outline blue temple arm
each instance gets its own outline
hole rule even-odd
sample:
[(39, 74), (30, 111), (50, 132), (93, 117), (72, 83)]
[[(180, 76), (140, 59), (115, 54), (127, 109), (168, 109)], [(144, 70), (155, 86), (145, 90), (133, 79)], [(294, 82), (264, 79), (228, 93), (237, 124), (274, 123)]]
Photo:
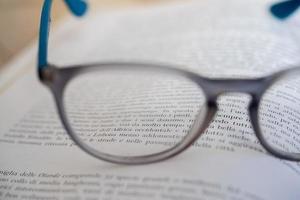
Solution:
[[(48, 42), (50, 26), (51, 16), (52, 0), (45, 0), (43, 6), (41, 15), (40, 28), (39, 36), (38, 57), (38, 69), (40, 70), (46, 68), (48, 65), (48, 59), (47, 61), (48, 55)], [(65, 2), (72, 13), (77, 16), (82, 16), (86, 13), (87, 9), (87, 4), (85, 1), (81, 0), (65, 0)]]
[(283, 20), (288, 18), (291, 15), (299, 8), (300, 4), (300, 0), (288, 0), (286, 1), (280, 2), (275, 4), (271, 6), (270, 10), (273, 15), (279, 19)]

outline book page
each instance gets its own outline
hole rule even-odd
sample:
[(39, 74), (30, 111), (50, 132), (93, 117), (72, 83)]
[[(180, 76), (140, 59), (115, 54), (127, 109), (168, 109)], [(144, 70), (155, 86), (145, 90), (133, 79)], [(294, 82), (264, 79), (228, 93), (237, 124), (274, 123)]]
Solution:
[[(95, 159), (78, 148), (67, 135), (59, 119), (51, 93), (37, 80), (33, 54), (31, 60), (17, 63), (13, 67), (19, 67), (21, 72), (18, 79), (2, 92), (0, 98), (1, 119), (0, 124), (0, 197), (4, 199), (191, 199), (236, 199), (249, 200), (300, 199), (300, 167), (299, 163), (280, 160), (267, 153), (258, 142), (254, 134), (247, 112), (249, 96), (238, 94), (225, 94), (218, 99), (219, 110), (209, 127), (191, 147), (179, 155), (166, 161), (151, 164), (132, 166), (112, 164)], [(60, 66), (85, 63), (103, 62), (108, 60), (165, 63), (169, 63), (209, 77), (252, 77), (264, 75), (298, 63), (298, 45), (289, 37), (288, 31), (270, 17), (267, 12), (268, 2), (262, 1), (193, 1), (164, 6), (103, 14), (94, 12), (80, 20), (71, 18), (51, 35), (50, 46), (50, 61)], [(100, 97), (106, 100), (100, 112), (106, 114), (97, 128), (97, 134), (102, 134), (102, 145), (106, 142), (117, 144), (122, 139), (136, 141), (137, 148), (143, 148), (146, 144), (151, 147), (166, 147), (173, 142), (172, 138), (154, 137), (149, 133), (158, 131), (187, 133), (189, 127), (187, 123), (195, 117), (196, 108), (193, 101), (188, 102), (187, 107), (172, 107), (173, 103), (179, 104), (195, 97), (190, 85), (181, 85), (180, 95), (174, 97), (174, 90), (169, 90), (168, 80), (162, 84), (154, 84), (150, 81), (144, 80), (145, 85), (135, 86), (136, 91), (127, 91), (126, 87), (135, 81), (138, 83), (143, 80), (129, 76), (130, 82), (125, 81), (118, 85), (118, 90), (111, 90), (115, 82), (99, 87)], [(122, 114), (119, 102), (127, 102), (126, 106), (132, 109), (130, 114), (127, 109), (117, 123), (116, 114)], [(297, 98), (297, 91), (292, 89), (284, 93), (287, 99)], [(87, 123), (78, 108), (79, 130)], [(135, 135), (128, 124), (139, 123), (139, 136)], [(288, 111), (284, 115), (277, 111), (274, 118), (287, 120)], [(89, 94), (87, 89), (79, 87), (77, 95)], [(268, 105), (271, 110), (279, 108), (271, 100)], [(80, 96), (75, 95), (71, 103), (75, 106)], [(298, 116), (297, 109), (284, 108)], [(157, 99), (146, 98), (154, 94), (162, 97)], [(156, 105), (163, 102), (163, 106), (169, 105), (168, 110)], [(84, 99), (90, 107), (93, 99), (89, 98), (90, 102)], [(124, 97), (118, 101), (112, 101), (119, 96)], [(144, 103), (136, 105), (135, 100)], [(143, 87), (150, 87), (146, 92)], [(146, 137), (139, 137), (144, 132)], [(299, 129), (295, 125), (294, 132)], [(299, 143), (294, 142), (299, 149)], [(285, 100), (284, 105), (290, 104)], [(117, 140), (107, 141), (113, 138)]]

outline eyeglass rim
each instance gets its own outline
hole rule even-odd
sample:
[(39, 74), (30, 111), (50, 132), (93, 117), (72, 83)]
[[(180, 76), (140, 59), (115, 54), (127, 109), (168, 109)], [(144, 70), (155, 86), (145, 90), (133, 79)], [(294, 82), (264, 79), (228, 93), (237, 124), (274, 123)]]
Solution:
[[(195, 128), (194, 126), (192, 129), (193, 134), (187, 134), (184, 140), (182, 140), (176, 145), (161, 152), (153, 154), (138, 156), (121, 156), (104, 153), (92, 148), (83, 142), (72, 128), (66, 115), (65, 108), (63, 101), (64, 90), (69, 81), (81, 74), (96, 71), (105, 68), (111, 69), (113, 67), (121, 67), (124, 71), (124, 68), (133, 66), (137, 69), (136, 67), (144, 66), (149, 69), (184, 75), (186, 77), (190, 78), (196, 75), (188, 71), (173, 68), (165, 65), (140, 63), (112, 62), (108, 62), (106, 63), (76, 66), (74, 67), (58, 68), (50, 65), (47, 69), (42, 70), (43, 72), (40, 76), (42, 82), (48, 86), (54, 96), (58, 113), (61, 120), (68, 134), (75, 143), (83, 150), (89, 154), (99, 159), (118, 164), (144, 164), (156, 162), (168, 159), (180, 153), (193, 144), (196, 139), (202, 134), (207, 127), (204, 125), (209, 125), (215, 113), (216, 109), (215, 105), (204, 104), (204, 112), (202, 113), (204, 115), (205, 122), (201, 123), (201, 127)], [(196, 127), (198, 123), (194, 123)], [(209, 109), (206, 107), (212, 107)]]
[(251, 122), (255, 133), (261, 144), (268, 152), (274, 155), (279, 158), (291, 161), (300, 161), (300, 153), (286, 152), (280, 149), (273, 146), (268, 142), (267, 141), (266, 136), (267, 135), (263, 134), (262, 128), (259, 124), (259, 112), (262, 100), (267, 91), (277, 83), (281, 81), (287, 77), (291, 77), (297, 75), (295, 74), (300, 74), (300, 67), (291, 67), (286, 69), (285, 69), (273, 74), (273, 75), (270, 76), (274, 76), (272, 82), (266, 87), (264, 91), (260, 96), (258, 101), (258, 105), (255, 105), (257, 107), (251, 107), (254, 106), (254, 105), (249, 104), (249, 114), (252, 122)]
[[(265, 91), (275, 83), (285, 77), (292, 74), (300, 73), (300, 67), (289, 68), (264, 77), (245, 79), (217, 79), (207, 78), (193, 72), (185, 70), (178, 66), (160, 64), (115, 62), (106, 62), (97, 64), (74, 66), (62, 68), (51, 66), (44, 70), (40, 77), (42, 81), (50, 88), (54, 96), (60, 118), (68, 134), (79, 147), (91, 155), (100, 159), (119, 164), (143, 164), (156, 162), (164, 160), (179, 154), (193, 144), (202, 134), (209, 125), (218, 109), (217, 104), (217, 98), (224, 93), (239, 92), (251, 95), (251, 99), (248, 108), (249, 114), (254, 132), (260, 143), (268, 152), (276, 157), (292, 161), (300, 161), (300, 153), (288, 153), (275, 148), (269, 144), (266, 140), (259, 124), (258, 112), (260, 103)], [(144, 68), (158, 71), (162, 70), (171, 73), (176, 73), (188, 78), (199, 86), (203, 91), (206, 98), (204, 120), (196, 130), (192, 130), (190, 134), (175, 146), (159, 153), (142, 156), (117, 156), (101, 152), (91, 148), (82, 141), (73, 130), (67, 118), (63, 101), (64, 90), (69, 81), (78, 76), (84, 73), (100, 70), (107, 68), (111, 69), (115, 67), (124, 69), (131, 66), (136, 67), (146, 67)], [(198, 117), (193, 126), (197, 126)]]

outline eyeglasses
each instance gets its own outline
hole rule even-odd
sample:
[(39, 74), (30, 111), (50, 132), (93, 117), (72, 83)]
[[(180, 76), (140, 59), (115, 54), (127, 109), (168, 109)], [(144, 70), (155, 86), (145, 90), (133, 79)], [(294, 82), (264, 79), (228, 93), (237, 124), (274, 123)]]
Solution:
[[(218, 110), (217, 97), (225, 93), (236, 92), (249, 94), (251, 98), (248, 108), (251, 122), (256, 135), (261, 145), (270, 153), (279, 158), (294, 161), (300, 161), (300, 68), (290, 68), (265, 77), (246, 79), (216, 79), (204, 77), (196, 73), (184, 70), (174, 66), (146, 63), (115, 62), (73, 66), (65, 68), (58, 68), (48, 63), (47, 58), (47, 47), (52, 0), (45, 0), (43, 7), (41, 18), (38, 59), (38, 72), (40, 81), (49, 87), (54, 96), (60, 118), (68, 134), (72, 139), (82, 150), (95, 157), (109, 162), (125, 164), (142, 164), (161, 161), (176, 155), (193, 145), (209, 125)], [(86, 2), (79, 0), (64, 0), (75, 15), (82, 16), (87, 10)], [(242, 121), (239, 125), (243, 125)]]

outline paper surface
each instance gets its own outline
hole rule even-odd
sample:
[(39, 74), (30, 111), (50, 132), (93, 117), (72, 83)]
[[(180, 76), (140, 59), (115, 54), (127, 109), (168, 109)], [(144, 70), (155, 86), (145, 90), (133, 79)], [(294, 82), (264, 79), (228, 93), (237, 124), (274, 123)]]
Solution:
[[(12, 198), (23, 199), (173, 199), (242, 199), (247, 200), (300, 199), (300, 163), (282, 161), (266, 153), (257, 142), (246, 113), (248, 98), (237, 94), (228, 94), (219, 99), (220, 110), (209, 128), (197, 142), (198, 146), (194, 146), (172, 159), (154, 164), (134, 166), (116, 165), (100, 161), (88, 155), (72, 144), (59, 120), (51, 93), (38, 81), (32, 61), (35, 57), (31, 54), (32, 58), (15, 63), (12, 67), (12, 75), (16, 76), (17, 72), (25, 72), (5, 90), (1, 91), (0, 102), (1, 117), (0, 124), (0, 156), (0, 172), (1, 178), (0, 197), (6, 199)], [(92, 13), (82, 20), (70, 19), (51, 35), (50, 44), (50, 62), (61, 66), (112, 60), (161, 62), (175, 64), (204, 75), (212, 77), (251, 77), (264, 75), (299, 62), (299, 47), (288, 35), (288, 30), (282, 30), (280, 23), (273, 21), (266, 11), (268, 3), (261, 1), (199, 1), (146, 9), (132, 10), (108, 14)], [(234, 130), (223, 127), (222, 120), (234, 125)], [(2, 76), (1, 81), (6, 82), (9, 78)], [(235, 136), (244, 135), (247, 140)]]

